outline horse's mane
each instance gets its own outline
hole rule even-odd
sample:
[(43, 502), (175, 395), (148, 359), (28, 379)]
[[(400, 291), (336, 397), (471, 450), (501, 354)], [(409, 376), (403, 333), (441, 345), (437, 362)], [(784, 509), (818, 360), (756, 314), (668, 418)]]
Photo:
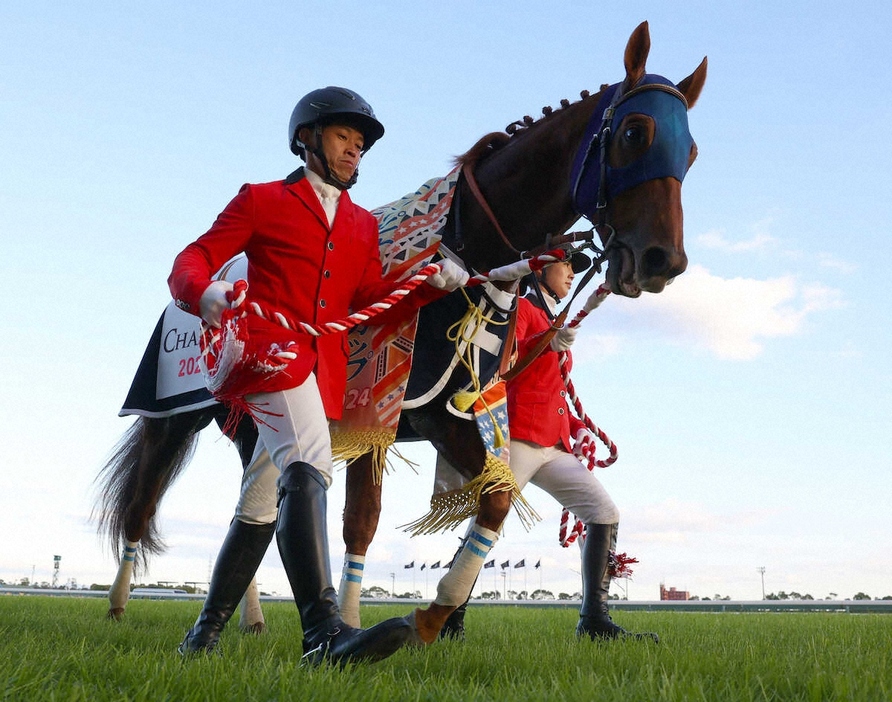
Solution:
[[(528, 115), (507, 125), (504, 131), (488, 133), (482, 137), (464, 154), (455, 158), (455, 166), (472, 167), (513, 140), (521, 137), (553, 115), (556, 111), (551, 106), (544, 106), (542, 110), (542, 117), (535, 119)], [(566, 99), (561, 99), (559, 111), (567, 109), (572, 103)], [(590, 91), (584, 90), (580, 92), (581, 101), (590, 97)], [(606, 84), (601, 86), (602, 91), (608, 87)]]

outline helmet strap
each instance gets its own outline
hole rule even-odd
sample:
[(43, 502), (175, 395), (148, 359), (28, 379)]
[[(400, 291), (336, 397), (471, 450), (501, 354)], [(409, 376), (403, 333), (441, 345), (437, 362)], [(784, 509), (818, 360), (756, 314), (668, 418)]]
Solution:
[(322, 126), (317, 123), (314, 130), (315, 136), (315, 146), (310, 150), (317, 158), (321, 162), (324, 173), (321, 174), (324, 182), (342, 190), (347, 190), (357, 182), (359, 171), (358, 167), (354, 172), (351, 178), (347, 181), (343, 181), (333, 174), (330, 168), (328, 161), (322, 148)]

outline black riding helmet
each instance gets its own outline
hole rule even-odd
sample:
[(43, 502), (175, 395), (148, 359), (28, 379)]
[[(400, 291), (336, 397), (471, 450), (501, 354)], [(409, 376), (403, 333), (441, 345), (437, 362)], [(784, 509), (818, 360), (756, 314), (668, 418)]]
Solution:
[[(364, 140), (363, 153), (367, 152), (384, 133), (384, 127), (376, 118), (370, 105), (360, 96), (351, 90), (335, 86), (329, 86), (311, 92), (301, 98), (293, 110), (289, 125), (289, 142), (291, 151), (306, 160), (305, 150), (306, 146), (299, 138), (300, 129), (304, 127), (314, 127), (318, 136), (324, 126), (334, 123), (341, 124), (355, 128), (363, 134)], [(329, 172), (327, 160), (318, 147), (314, 153), (320, 158), (326, 171), (326, 180), (335, 186), (346, 189), (355, 184), (358, 171), (348, 183), (340, 181)]]

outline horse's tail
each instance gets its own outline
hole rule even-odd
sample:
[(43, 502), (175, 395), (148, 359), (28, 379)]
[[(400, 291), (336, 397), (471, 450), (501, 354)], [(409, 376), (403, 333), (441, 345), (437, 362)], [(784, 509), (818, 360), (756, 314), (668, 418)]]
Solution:
[(137, 570), (145, 567), (148, 556), (162, 553), (165, 546), (158, 529), (155, 517), (157, 505), (163, 496), (192, 458), (197, 441), (198, 432), (210, 422), (212, 414), (201, 410), (160, 418), (138, 417), (122, 437), (96, 479), (99, 494), (93, 513), (99, 534), (106, 537), (119, 564), (124, 546), (138, 541), (139, 547), (134, 557)]

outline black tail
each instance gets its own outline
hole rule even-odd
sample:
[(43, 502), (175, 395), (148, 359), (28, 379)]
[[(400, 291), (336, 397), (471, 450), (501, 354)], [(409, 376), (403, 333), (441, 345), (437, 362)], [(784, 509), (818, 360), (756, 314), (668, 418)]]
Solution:
[(157, 527), (155, 516), (158, 503), (192, 458), (198, 434), (221, 411), (218, 406), (162, 418), (138, 417), (121, 439), (96, 479), (99, 494), (93, 513), (98, 532), (108, 539), (116, 560), (120, 559), (125, 541), (140, 542), (135, 564), (137, 570), (145, 567), (147, 556), (162, 553), (165, 547)]

